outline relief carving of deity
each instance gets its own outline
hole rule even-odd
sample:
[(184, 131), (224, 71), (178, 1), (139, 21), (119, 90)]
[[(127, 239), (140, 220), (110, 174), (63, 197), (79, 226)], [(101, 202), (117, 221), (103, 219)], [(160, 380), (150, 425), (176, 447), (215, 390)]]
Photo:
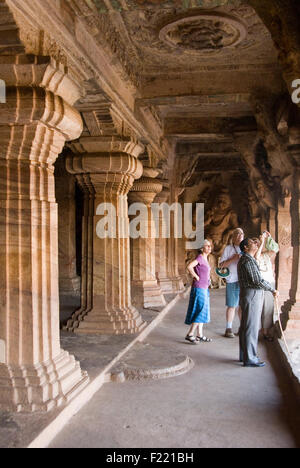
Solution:
[(184, 18), (175, 21), (163, 27), (159, 34), (160, 39), (170, 46), (188, 51), (197, 51), (206, 53), (215, 52), (227, 47), (233, 47), (240, 43), (246, 36), (247, 32), (244, 24), (235, 18), (215, 12), (203, 12), (203, 14)]
[(234, 229), (238, 227), (238, 219), (237, 215), (233, 209), (229, 193), (225, 189), (216, 196), (215, 203), (211, 209), (206, 212), (204, 224), (205, 232), (205, 237), (212, 239), (214, 246), (214, 252), (216, 256), (220, 256), (228, 241)]
[(222, 48), (224, 46), (225, 40), (234, 36), (234, 32), (226, 31), (225, 24), (218, 21), (215, 22), (207, 20), (201, 20), (190, 24), (185, 24), (179, 25), (177, 29), (169, 33), (170, 40), (179, 46), (185, 48), (190, 48), (199, 50), (206, 49), (211, 49), (213, 50)]

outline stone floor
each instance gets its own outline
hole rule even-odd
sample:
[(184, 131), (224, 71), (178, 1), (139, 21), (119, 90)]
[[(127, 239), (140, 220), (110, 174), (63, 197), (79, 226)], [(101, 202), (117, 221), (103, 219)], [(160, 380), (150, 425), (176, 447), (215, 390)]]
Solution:
[[(238, 361), (238, 339), (227, 339), (222, 336), (224, 332), (224, 291), (212, 291), (212, 323), (205, 328), (205, 333), (213, 339), (213, 343), (202, 343), (196, 347), (183, 340), (186, 330), (183, 322), (188, 299), (182, 299), (177, 304), (147, 338), (143, 344), (149, 346), (149, 352), (156, 347), (169, 348), (170, 360), (173, 352), (189, 355), (194, 362), (194, 367), (184, 374), (167, 379), (157, 380), (126, 381), (123, 383), (107, 383), (91, 400), (66, 426), (62, 432), (51, 442), (50, 448), (76, 447), (135, 448), (249, 447), (291, 448), (300, 447), (300, 410), (299, 405), (285, 371), (280, 364), (275, 346), (271, 343), (260, 342), (260, 356), (267, 361), (267, 367), (258, 369), (243, 368)], [(143, 368), (143, 359), (139, 358), (139, 364)], [(160, 366), (157, 361), (152, 364)]]
[[(183, 340), (187, 327), (183, 324), (188, 298), (179, 300), (167, 314), (147, 310), (147, 320), (153, 324), (151, 333), (144, 336), (143, 342), (133, 341), (134, 337), (103, 337), (62, 334), (62, 346), (76, 356), (80, 361), (83, 369), (88, 371), (91, 378), (90, 388), (86, 392), (86, 404), (65, 417), (64, 421), (58, 419), (69, 409), (57, 410), (47, 415), (16, 415), (0, 412), (0, 447), (26, 447), (46, 428), (47, 435), (32, 446), (47, 446), (47, 439), (51, 440), (49, 448), (88, 448), (92, 447), (115, 448), (131, 448), (254, 447), (291, 448), (300, 447), (300, 409), (292, 381), (281, 362), (278, 346), (272, 343), (259, 342), (260, 357), (267, 361), (267, 366), (261, 369), (243, 368), (238, 361), (238, 339), (227, 339), (222, 336), (224, 332), (224, 290), (214, 290), (212, 294), (212, 322), (205, 327), (205, 333), (213, 339), (213, 343), (204, 343), (194, 346)], [(101, 372), (113, 376), (113, 382), (100, 384), (91, 391)], [(59, 433), (57, 428), (64, 424), (64, 428)], [(121, 355), (123, 349), (128, 349), (127, 354)], [(53, 426), (53, 434), (47, 430)], [(235, 329), (239, 328), (236, 320)], [(139, 369), (144, 371), (135, 373)]]

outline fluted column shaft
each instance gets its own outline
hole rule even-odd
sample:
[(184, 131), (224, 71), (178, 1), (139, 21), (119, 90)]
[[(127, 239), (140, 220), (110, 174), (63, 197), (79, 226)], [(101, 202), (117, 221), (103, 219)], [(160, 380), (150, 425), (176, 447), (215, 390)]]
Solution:
[[(53, 165), (66, 140), (78, 137), (83, 128), (80, 116), (62, 97), (37, 86), (28, 87), (12, 86), (7, 89), (7, 102), (1, 106), (0, 123), (1, 146), (0, 151), (0, 338), (1, 345), (0, 362), (0, 407), (21, 411), (48, 410), (69, 398), (75, 388), (87, 381), (75, 360), (60, 348), (59, 329), (57, 207), (55, 196)], [(23, 71), (27, 68), (34, 75), (34, 63), (30, 65), (31, 56), (24, 56)], [(18, 63), (15, 67), (17, 76), (19, 71)]]
[[(178, 257), (179, 253), (178, 244), (178, 239), (175, 235), (175, 227), (177, 212), (172, 213), (171, 222), (171, 234), (168, 240), (167, 245), (167, 259), (168, 263), (167, 266), (168, 272), (168, 276), (172, 282), (172, 287), (173, 293), (178, 293), (184, 291), (184, 286), (182, 278), (179, 274), (178, 267)], [(170, 195), (169, 202), (171, 205), (174, 203), (178, 204), (178, 196), (176, 187), (171, 185), (170, 188)]]
[(65, 168), (65, 157), (59, 158), (55, 166), (55, 186), (56, 198), (58, 205), (58, 229), (59, 235), (58, 239), (59, 273), (59, 291), (60, 297), (73, 299), (79, 296), (80, 292), (80, 278), (77, 274), (76, 269), (76, 221), (75, 178), (68, 173)]
[[(173, 291), (172, 281), (168, 276), (168, 240), (163, 234), (164, 226), (163, 213), (161, 209), (158, 213), (159, 220), (158, 218), (157, 223), (160, 230), (160, 237), (156, 241), (156, 274), (158, 281), (158, 283), (164, 293), (172, 293)], [(154, 202), (159, 204), (166, 203), (169, 199), (170, 192), (169, 189), (164, 188), (161, 192), (156, 195)]]
[(139, 215), (140, 229), (146, 235), (142, 235), (137, 238), (131, 238), (131, 256), (132, 278), (132, 296), (135, 303), (146, 308), (165, 306), (166, 302), (157, 281), (155, 267), (155, 243), (156, 229), (155, 220), (151, 208), (151, 204), (156, 196), (162, 189), (162, 184), (153, 178), (147, 177), (143, 177), (135, 182), (129, 194), (129, 202), (132, 204), (137, 203), (141, 203), (144, 208)]
[[(90, 271), (86, 270), (87, 277), (83, 285), (87, 285), (86, 292), (86, 307), (84, 303), (80, 310), (75, 313), (67, 325), (67, 329), (80, 333), (118, 334), (135, 333), (145, 325), (139, 313), (131, 304), (129, 227), (127, 195), (136, 177), (140, 177), (142, 170), (142, 166), (139, 160), (132, 154), (117, 151), (112, 153), (85, 154), (78, 156), (68, 157), (68, 170), (81, 180), (80, 184), (89, 187), (93, 206), (89, 205), (89, 234), (82, 240), (88, 244)], [(99, 229), (104, 214), (107, 221), (115, 230), (114, 234), (103, 235), (103, 230)]]

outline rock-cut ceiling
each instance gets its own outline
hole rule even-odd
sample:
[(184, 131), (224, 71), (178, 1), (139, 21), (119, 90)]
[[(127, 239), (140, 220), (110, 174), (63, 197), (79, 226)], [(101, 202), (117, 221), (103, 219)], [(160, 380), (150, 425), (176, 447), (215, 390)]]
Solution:
[[(164, 73), (184, 73), (203, 70), (207, 67), (241, 66), (262, 65), (274, 66), (277, 62), (277, 55), (269, 32), (253, 9), (239, 0), (232, 1), (228, 0), (194, 2), (194, 5), (203, 4), (201, 8), (186, 8), (184, 0), (179, 2), (145, 1), (136, 0), (137, 8), (118, 11), (113, 10), (109, 14), (109, 21), (117, 32), (120, 40), (126, 45), (127, 59), (138, 73), (146, 76)], [(100, 14), (102, 22), (108, 24), (107, 14)], [(217, 4), (223, 6), (207, 8)], [(126, 2), (131, 5), (135, 2)], [(111, 5), (116, 4), (111, 0)]]
[[(178, 127), (177, 135), (189, 134), (194, 135), (203, 132), (203, 122), (197, 127), (196, 120), (207, 117), (232, 118), (242, 118), (253, 116), (249, 100), (249, 96), (255, 87), (267, 87), (271, 92), (282, 93), (283, 83), (277, 60), (277, 53), (269, 32), (252, 7), (239, 0), (195, 0), (179, 1), (143, 0), (109, 1), (91, 0), (97, 6), (103, 34), (138, 89), (136, 108), (148, 108), (152, 115), (166, 130), (168, 135), (173, 135), (173, 128)], [(181, 120), (190, 118), (190, 124)], [(223, 124), (220, 120), (218, 127)], [(249, 127), (253, 127), (252, 120)], [(108, 10), (105, 14), (104, 7)]]

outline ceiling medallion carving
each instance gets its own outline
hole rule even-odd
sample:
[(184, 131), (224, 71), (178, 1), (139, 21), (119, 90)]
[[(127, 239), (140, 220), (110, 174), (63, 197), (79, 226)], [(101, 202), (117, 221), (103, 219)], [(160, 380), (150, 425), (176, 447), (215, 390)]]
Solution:
[(247, 28), (241, 20), (223, 13), (211, 12), (203, 12), (203, 14), (182, 18), (167, 25), (162, 28), (159, 34), (160, 39), (166, 43), (171, 47), (194, 53), (213, 54), (220, 52), (223, 48), (231, 48), (237, 46), (240, 42), (244, 40), (247, 35)]

